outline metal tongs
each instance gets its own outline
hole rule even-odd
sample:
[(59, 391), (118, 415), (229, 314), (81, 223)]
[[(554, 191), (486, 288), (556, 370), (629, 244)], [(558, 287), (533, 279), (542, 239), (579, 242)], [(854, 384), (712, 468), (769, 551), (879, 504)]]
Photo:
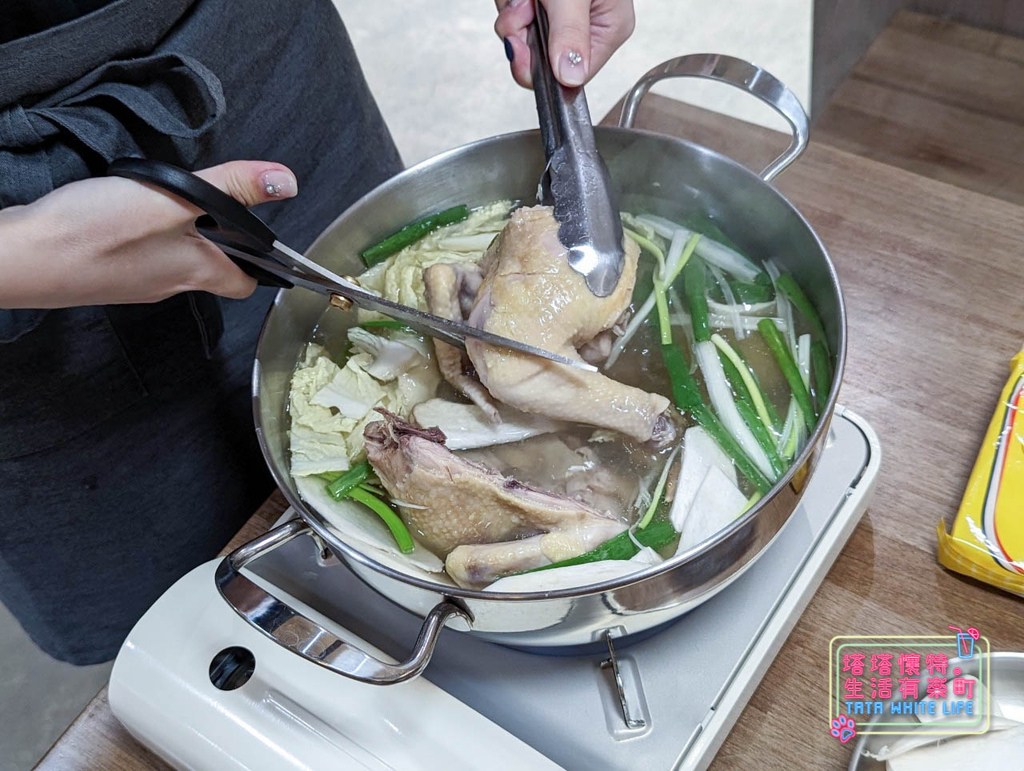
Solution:
[(260, 284), (285, 288), (299, 287), (330, 296), (331, 304), (346, 310), (353, 303), (368, 310), (379, 312), (404, 323), (420, 333), (464, 349), (466, 337), (589, 371), (597, 371), (593, 366), (520, 342), (388, 300), (362, 288), (353, 280), (336, 274), (279, 241), (272, 230), (242, 204), (196, 175), (168, 163), (149, 159), (123, 158), (114, 161), (107, 170), (108, 176), (119, 176), (154, 185), (192, 204), (205, 212), (196, 222), (197, 231), (214, 243), (245, 271), (257, 279)]
[(558, 234), (560, 242), (567, 249), (570, 266), (584, 277), (591, 292), (598, 297), (609, 296), (615, 288), (624, 267), (623, 232), (616, 198), (608, 171), (596, 147), (591, 119), (583, 87), (567, 88), (557, 81), (552, 70), (548, 53), (548, 19), (542, 4), (536, 0), (534, 21), (528, 34), (532, 63), (531, 72), (541, 132), (548, 164), (541, 181), (541, 203), (553, 205), (555, 219), (560, 223)]

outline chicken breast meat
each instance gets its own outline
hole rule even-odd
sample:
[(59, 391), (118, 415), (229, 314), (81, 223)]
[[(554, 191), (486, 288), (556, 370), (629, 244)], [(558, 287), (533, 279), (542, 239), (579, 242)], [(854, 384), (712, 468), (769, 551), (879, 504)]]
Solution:
[[(550, 207), (526, 207), (518, 209), (485, 255), (480, 267), (485, 274), (468, 321), (473, 326), (579, 360), (579, 351), (617, 324), (631, 300), (640, 250), (629, 238), (625, 241), (626, 263), (616, 289), (608, 297), (598, 298), (590, 292), (583, 277), (570, 267), (564, 246), (558, 240), (558, 225)], [(494, 399), (526, 412), (617, 430), (637, 440), (663, 445), (674, 439), (675, 429), (669, 415), (669, 399), (616, 381), (601, 373), (580, 370), (469, 339), (466, 348), (480, 381)]]
[(384, 419), (368, 424), (364, 432), (368, 460), (409, 527), (425, 546), (446, 559), (446, 570), (451, 578), (463, 587), (483, 587), (501, 577), (582, 554), (625, 530), (626, 524), (576, 500), (535, 489), (477, 463), (456, 456), (444, 446), (444, 434), (437, 428), (418, 428), (387, 411), (378, 409)]

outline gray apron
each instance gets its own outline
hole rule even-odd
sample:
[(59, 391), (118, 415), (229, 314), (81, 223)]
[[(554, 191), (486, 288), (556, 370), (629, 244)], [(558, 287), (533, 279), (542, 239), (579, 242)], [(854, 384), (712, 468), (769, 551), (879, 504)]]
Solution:
[[(0, 313), (0, 597), (39, 645), (55, 657), (81, 665), (110, 659), (140, 614), (179, 576), (217, 553), (272, 489), (252, 429), (249, 382), (256, 337), (273, 292), (263, 288), (245, 302), (230, 302), (195, 292), (150, 305)], [(355, 199), (401, 169), (400, 158), (366, 85), (343, 26), (329, 0), (118, 0), (87, 16), (0, 47), (0, 206), (27, 203), (72, 180), (101, 173), (109, 161), (128, 154), (156, 157), (193, 169), (241, 158), (269, 159), (289, 165), (299, 177), (299, 197), (256, 208), (285, 241), (302, 248)]]

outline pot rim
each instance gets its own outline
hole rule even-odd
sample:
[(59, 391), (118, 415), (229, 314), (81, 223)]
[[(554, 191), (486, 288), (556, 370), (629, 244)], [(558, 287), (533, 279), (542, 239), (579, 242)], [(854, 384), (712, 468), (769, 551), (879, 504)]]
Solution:
[[(828, 429), (837, 401), (845, 368), (847, 348), (847, 319), (845, 300), (834, 263), (817, 233), (804, 216), (776, 187), (734, 159), (688, 140), (648, 130), (613, 126), (593, 126), (596, 133), (640, 135), (663, 142), (680, 144), (699, 154), (730, 165), (749, 178), (751, 184), (767, 185), (809, 233), (825, 262), (831, 285), (837, 300), (838, 322), (838, 346), (834, 379), (825, 407), (803, 450), (794, 460), (787, 471), (758, 502), (724, 529), (686, 551), (640, 571), (600, 583), (539, 592), (494, 592), (443, 584), (422, 579), (381, 563), (340, 539), (300, 496), (292, 494), (281, 475), (289, 475), (288, 470), (274, 468), (260, 416), (260, 357), (269, 318), (282, 300), (285, 289), (278, 292), (264, 320), (257, 344), (252, 379), (253, 416), (260, 450), (275, 482), (288, 502), (319, 537), (334, 551), (392, 579), (448, 597), (488, 601), (536, 601), (587, 596), (625, 588), (673, 571), (730, 538), (759, 514), (808, 462), (822, 435)], [(539, 128), (496, 135), (453, 148), (419, 162), (397, 174), (366, 193), (344, 211), (316, 237), (308, 251), (315, 249), (322, 239), (382, 191), (402, 186), (409, 177), (471, 150), (532, 135), (539, 137)], [(749, 563), (756, 559), (760, 553), (751, 556)]]

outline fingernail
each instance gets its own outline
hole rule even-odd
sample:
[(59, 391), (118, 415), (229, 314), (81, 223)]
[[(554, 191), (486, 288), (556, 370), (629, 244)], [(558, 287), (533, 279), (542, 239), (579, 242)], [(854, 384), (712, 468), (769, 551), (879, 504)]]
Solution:
[(559, 58), (558, 73), (558, 78), (564, 85), (571, 86), (579, 86), (584, 83), (586, 76), (586, 68), (584, 60), (582, 56), (579, 52), (573, 50), (565, 53)]
[(511, 63), (514, 59), (514, 51), (511, 43), (508, 37), (504, 37), (503, 41), (505, 53), (507, 60)]
[(506, 7), (516, 7), (522, 5), (529, 0), (511, 0)]
[(291, 198), (297, 194), (297, 182), (294, 176), (287, 172), (276, 169), (272, 169), (262, 173), (260, 177), (260, 183), (267, 195), (277, 198)]

